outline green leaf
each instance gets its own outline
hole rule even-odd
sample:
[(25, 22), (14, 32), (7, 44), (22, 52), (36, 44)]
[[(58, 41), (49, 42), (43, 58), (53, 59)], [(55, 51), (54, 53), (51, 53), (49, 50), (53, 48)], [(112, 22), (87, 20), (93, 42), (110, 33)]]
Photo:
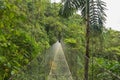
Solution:
[(2, 56), (0, 56), (0, 62), (3, 63), (7, 61), (6, 57)]

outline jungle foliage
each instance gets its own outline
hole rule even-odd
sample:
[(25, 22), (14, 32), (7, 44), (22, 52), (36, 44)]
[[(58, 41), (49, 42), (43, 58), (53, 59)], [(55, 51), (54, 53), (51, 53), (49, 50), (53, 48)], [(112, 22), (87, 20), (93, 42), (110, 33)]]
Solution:
[[(7, 80), (12, 76), (16, 74), (30, 62), (38, 55), (40, 55), (41, 61), (45, 58), (43, 56), (44, 54), (46, 49), (47, 49), (58, 40), (59, 36), (60, 33), (61, 37), (62, 35), (61, 40), (65, 45), (66, 46), (63, 45), (64, 50), (66, 54), (65, 53), (70, 69), (70, 70), (73, 76), (74, 80), (80, 80), (83, 76), (84, 69), (83, 69), (85, 50), (85, 22), (83, 18), (78, 14), (76, 13), (72, 16), (66, 19), (60, 16), (59, 17), (59, 12), (62, 5), (61, 3), (50, 3), (50, 1), (46, 0), (0, 0), (0, 80)], [(119, 31), (115, 31), (111, 29), (106, 29), (104, 26), (104, 30), (101, 35), (97, 36), (91, 36), (90, 43), (90, 55), (89, 80), (119, 80), (120, 78), (120, 33)]]

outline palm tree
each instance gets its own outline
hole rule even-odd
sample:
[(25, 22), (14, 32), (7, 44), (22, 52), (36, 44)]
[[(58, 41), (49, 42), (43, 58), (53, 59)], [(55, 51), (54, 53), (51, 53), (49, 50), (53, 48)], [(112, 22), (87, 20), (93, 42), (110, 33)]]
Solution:
[(91, 31), (93, 34), (93, 32), (102, 33), (103, 26), (105, 21), (105, 16), (106, 16), (105, 12), (104, 12), (106, 8), (104, 7), (106, 7), (106, 3), (101, 0), (62, 0), (64, 5), (63, 6), (60, 11), (60, 15), (66, 18), (67, 18), (72, 15), (73, 15), (74, 12), (79, 9), (80, 10), (81, 10), (82, 17), (86, 20), (86, 48), (85, 59), (84, 74), (84, 80), (88, 80), (89, 62), (90, 54), (89, 47), (90, 39), (90, 35)]

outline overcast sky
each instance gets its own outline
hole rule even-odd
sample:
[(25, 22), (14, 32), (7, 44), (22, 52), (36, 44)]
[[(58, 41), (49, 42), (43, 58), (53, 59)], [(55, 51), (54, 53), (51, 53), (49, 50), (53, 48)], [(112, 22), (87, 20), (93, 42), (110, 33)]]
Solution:
[(104, 0), (107, 4), (107, 8), (108, 10), (106, 12), (107, 16), (106, 27), (111, 27), (112, 29), (119, 30), (120, 32), (120, 8), (119, 10), (120, 6), (120, 0)]
[[(108, 28), (111, 27), (112, 29), (120, 31), (120, 8), (119, 10), (120, 6), (120, 0), (102, 0), (107, 3), (107, 8), (108, 10), (106, 12), (107, 16), (106, 20), (107, 19), (105, 26)], [(59, 2), (61, 0), (53, 0), (51, 1), (55, 1)]]

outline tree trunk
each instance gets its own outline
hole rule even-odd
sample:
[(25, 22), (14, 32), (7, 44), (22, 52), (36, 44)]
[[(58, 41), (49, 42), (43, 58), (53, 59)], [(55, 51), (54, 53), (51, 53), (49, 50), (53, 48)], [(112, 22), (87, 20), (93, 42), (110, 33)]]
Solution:
[(89, 42), (90, 38), (89, 34), (90, 34), (89, 21), (89, 0), (86, 0), (87, 5), (86, 6), (86, 47), (85, 60), (84, 73), (84, 80), (88, 80), (88, 76), (89, 66)]

